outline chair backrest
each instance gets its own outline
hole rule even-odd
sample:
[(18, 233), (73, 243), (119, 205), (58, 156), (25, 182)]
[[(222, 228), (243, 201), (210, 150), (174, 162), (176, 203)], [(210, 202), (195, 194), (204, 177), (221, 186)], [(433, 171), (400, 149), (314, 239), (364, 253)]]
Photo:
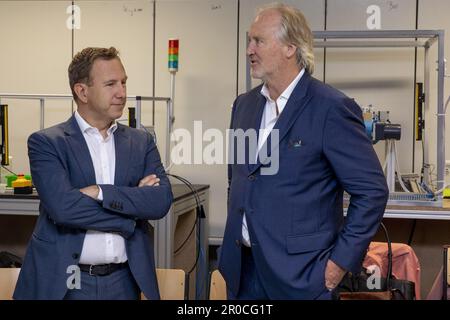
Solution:
[(14, 291), (19, 274), (20, 270), (20, 268), (0, 268), (0, 300), (12, 300), (12, 296)]
[[(157, 268), (156, 272), (158, 284), (161, 300), (187, 300), (188, 285), (187, 278), (185, 271), (180, 269), (169, 269)], [(146, 298), (142, 292), (141, 297), (142, 300), (146, 300)]]
[(185, 300), (187, 295), (187, 287), (186, 274), (184, 270), (178, 269), (156, 269), (156, 271), (161, 299), (164, 300)]
[(226, 283), (223, 277), (220, 273), (219, 270), (214, 270), (211, 274), (210, 281), (210, 285), (209, 300), (227, 300), (227, 294)]

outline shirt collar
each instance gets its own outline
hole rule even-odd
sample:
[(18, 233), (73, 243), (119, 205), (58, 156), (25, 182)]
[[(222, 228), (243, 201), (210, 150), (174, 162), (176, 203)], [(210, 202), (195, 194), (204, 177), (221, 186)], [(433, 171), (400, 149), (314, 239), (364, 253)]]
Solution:
[[(87, 122), (81, 116), (78, 112), (79, 111), (75, 111), (74, 115), (79, 127), (83, 133), (94, 130), (98, 131), (98, 129), (94, 127), (93, 127)], [(114, 133), (118, 126), (117, 123), (117, 121), (113, 121), (113, 122), (107, 131), (108, 136), (113, 133)]]
[[(293, 91), (303, 75), (305, 71), (304, 67), (302, 69), (294, 79), (284, 91), (283, 91), (278, 99), (281, 98), (288, 100)], [(271, 101), (273, 100), (270, 97), (268, 89), (266, 85), (265, 83), (261, 89), (261, 94), (267, 99)]]

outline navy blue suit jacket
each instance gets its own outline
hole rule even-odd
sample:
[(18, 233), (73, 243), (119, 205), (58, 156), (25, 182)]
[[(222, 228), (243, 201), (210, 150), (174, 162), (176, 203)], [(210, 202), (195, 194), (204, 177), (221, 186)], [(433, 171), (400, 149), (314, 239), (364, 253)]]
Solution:
[[(104, 199), (101, 203), (81, 193), (78, 189), (96, 184), (94, 168), (87, 145), (74, 116), (66, 122), (32, 134), (28, 141), (28, 150), (32, 178), (40, 198), (40, 213), (27, 250), (14, 294), (14, 299), (63, 299), (67, 290), (67, 280), (73, 273), (67, 273), (69, 266), (78, 264), (86, 231), (91, 230), (120, 233), (125, 239), (127, 256), (131, 271), (140, 288), (149, 299), (159, 299), (159, 292), (157, 284), (154, 261), (152, 230), (147, 220), (161, 219), (169, 210), (172, 200), (172, 193), (169, 181), (165, 174), (156, 145), (149, 134), (120, 124), (114, 134), (116, 159), (114, 185), (101, 185)], [(150, 174), (155, 174), (160, 178), (159, 187), (137, 187), (140, 179)]]
[[(360, 108), (354, 101), (335, 89), (313, 78), (306, 72), (291, 95), (274, 128), (279, 130), (279, 142), (268, 138), (269, 150), (279, 150), (279, 169), (276, 175), (261, 175), (261, 170), (271, 164), (261, 160), (253, 165), (249, 161), (255, 154), (245, 154), (245, 163), (239, 165), (236, 155), (238, 151), (235, 145), (233, 162), (229, 166), (229, 192), (228, 215), (219, 264), (219, 268), (227, 283), (228, 289), (237, 295), (241, 269), (241, 257), (242, 219), (245, 211), (256, 267), (265, 290), (271, 299), (313, 299), (324, 294), (325, 290), (324, 276), (327, 259), (331, 259), (340, 266), (351, 272), (359, 271), (369, 243), (376, 232), (383, 215), (388, 196), (388, 191), (384, 176), (371, 142), (366, 135)], [(231, 129), (259, 129), (266, 99), (260, 94), (261, 85), (236, 99), (232, 112)], [(343, 190), (352, 195), (345, 223), (343, 217)]]

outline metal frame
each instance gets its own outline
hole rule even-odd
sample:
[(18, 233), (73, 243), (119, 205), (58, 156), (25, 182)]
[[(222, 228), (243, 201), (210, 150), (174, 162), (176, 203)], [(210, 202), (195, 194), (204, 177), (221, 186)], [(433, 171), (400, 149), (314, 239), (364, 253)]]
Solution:
[[(167, 111), (166, 112), (167, 117), (166, 120), (166, 142), (170, 142), (170, 134), (172, 130), (174, 121), (173, 108), (173, 102), (171, 98), (165, 97), (134, 96), (127, 96), (127, 101), (136, 101), (136, 127), (141, 129), (141, 115), (142, 105), (141, 101), (162, 101), (166, 102)], [(0, 103), (2, 98), (9, 99), (34, 100), (40, 100), (40, 129), (44, 129), (45, 111), (45, 100), (73, 100), (73, 95), (55, 94), (20, 94), (0, 93)], [(165, 161), (166, 169), (170, 164), (170, 145), (166, 143), (165, 157), (166, 155)]]
[[(444, 48), (445, 30), (378, 30), (376, 31), (317, 31), (313, 33), (315, 39), (314, 44), (315, 48), (364, 48), (372, 47), (385, 48), (389, 47), (393, 48), (398, 47), (421, 47), (425, 49), (424, 80), (425, 103), (424, 108), (429, 108), (429, 75), (430, 71), (429, 64), (429, 54), (428, 50), (436, 42), (438, 47), (437, 68), (437, 145), (437, 155), (436, 159), (437, 163), (437, 189), (444, 187), (445, 171), (445, 120), (444, 97), (445, 59), (444, 58)], [(428, 146), (424, 150), (425, 162), (428, 163)], [(426, 169), (425, 176), (428, 176), (428, 169)], [(339, 39), (351, 39), (344, 41), (339, 41)]]

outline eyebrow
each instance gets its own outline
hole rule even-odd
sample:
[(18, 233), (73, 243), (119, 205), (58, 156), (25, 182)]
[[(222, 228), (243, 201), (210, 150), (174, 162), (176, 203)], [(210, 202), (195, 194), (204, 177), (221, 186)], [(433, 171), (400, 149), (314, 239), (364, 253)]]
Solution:
[(128, 78), (128, 76), (125, 76), (122, 80), (118, 80), (112, 79), (104, 81), (103, 84), (113, 83), (121, 81), (120, 82), (126, 81), (124, 82), (126, 82)]

